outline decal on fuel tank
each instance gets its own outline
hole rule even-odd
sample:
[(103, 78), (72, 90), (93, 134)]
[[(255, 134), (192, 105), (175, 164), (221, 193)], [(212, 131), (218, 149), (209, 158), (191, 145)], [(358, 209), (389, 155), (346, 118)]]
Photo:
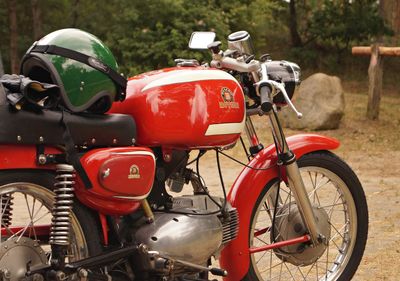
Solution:
[(224, 102), (219, 102), (219, 107), (222, 108), (239, 108), (239, 103), (237, 102), (235, 102), (234, 97), (232, 92), (229, 88), (225, 87), (224, 86), (221, 90), (221, 94), (223, 101)]

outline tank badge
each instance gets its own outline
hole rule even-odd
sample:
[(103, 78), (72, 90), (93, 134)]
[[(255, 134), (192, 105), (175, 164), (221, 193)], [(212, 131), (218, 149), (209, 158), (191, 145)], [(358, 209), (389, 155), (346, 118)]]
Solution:
[(136, 165), (132, 165), (130, 168), (130, 173), (129, 171), (128, 179), (138, 179), (140, 178), (140, 174), (139, 167)]
[(239, 108), (239, 106), (238, 102), (235, 102), (234, 97), (232, 92), (229, 88), (223, 87), (221, 90), (221, 97), (222, 95), (223, 102), (219, 102), (220, 109), (221, 108)]

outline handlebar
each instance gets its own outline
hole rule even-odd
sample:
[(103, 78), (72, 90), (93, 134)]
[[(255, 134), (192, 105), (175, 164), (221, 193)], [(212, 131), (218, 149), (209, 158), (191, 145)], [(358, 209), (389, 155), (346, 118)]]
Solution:
[(260, 98), (261, 103), (260, 104), (261, 110), (266, 113), (272, 110), (273, 106), (272, 100), (271, 97), (270, 98), (272, 90), (269, 84), (264, 83), (259, 86)]
[(257, 72), (260, 68), (260, 64), (257, 60), (253, 60), (247, 63), (243, 61), (239, 61), (236, 59), (229, 57), (224, 57), (220, 54), (213, 54), (213, 59), (210, 64), (213, 67), (217, 68), (221, 68), (233, 70), (244, 73), (255, 72)]
[(218, 53), (213, 53), (213, 59), (210, 64), (212, 67), (219, 68), (228, 69), (243, 73), (251, 73), (255, 82), (256, 82), (257, 91), (261, 101), (260, 108), (262, 112), (266, 113), (270, 112), (273, 108), (273, 95), (281, 92), (286, 102), (292, 109), (296, 114), (299, 119), (302, 118), (302, 113), (298, 112), (292, 103), (287, 93), (283, 83), (278, 82), (273, 80), (270, 80), (267, 74), (267, 68), (266, 64), (256, 60), (252, 60), (249, 62), (245, 62), (228, 56), (224, 56), (223, 50)]

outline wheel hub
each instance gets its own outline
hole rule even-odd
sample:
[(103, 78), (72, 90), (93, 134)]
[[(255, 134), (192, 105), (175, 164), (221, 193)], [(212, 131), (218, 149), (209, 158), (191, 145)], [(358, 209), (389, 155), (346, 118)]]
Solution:
[(1, 243), (0, 248), (0, 270), (2, 274), (3, 278), (2, 280), (16, 281), (24, 277), (27, 270), (28, 263), (30, 267), (47, 263), (47, 258), (44, 251), (41, 247), (38, 242), (26, 237), (13, 237)]
[[(285, 205), (277, 211), (275, 222), (274, 231), (271, 231), (271, 241), (273, 241), (273, 234), (276, 237), (275, 242), (279, 242), (299, 237), (307, 234), (307, 230), (303, 223), (297, 204), (293, 202)], [(326, 243), (323, 242), (313, 248), (307, 243), (296, 244), (274, 249), (276, 256), (283, 261), (288, 262), (297, 266), (304, 266), (312, 264), (320, 258), (325, 251), (326, 247)], [(329, 241), (330, 237), (331, 229), (329, 222), (329, 217), (325, 210), (316, 206), (313, 206), (313, 210), (315, 215), (317, 225), (320, 232), (325, 237), (325, 241)]]

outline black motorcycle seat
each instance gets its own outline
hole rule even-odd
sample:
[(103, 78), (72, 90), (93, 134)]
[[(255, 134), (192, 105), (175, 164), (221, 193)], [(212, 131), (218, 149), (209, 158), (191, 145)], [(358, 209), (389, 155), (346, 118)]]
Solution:
[[(7, 144), (34, 144), (63, 145), (65, 142), (63, 138), (65, 128), (62, 124), (61, 120), (63, 119), (69, 130), (74, 144), (79, 146), (96, 147), (119, 146), (132, 146), (136, 138), (136, 125), (134, 120), (131, 116), (123, 114), (72, 114), (64, 111), (42, 110), (37, 112), (22, 110), (16, 110), (11, 107), (5, 99), (3, 94), (0, 93), (0, 143)], [(0, 92), (3, 91), (0, 85)]]

